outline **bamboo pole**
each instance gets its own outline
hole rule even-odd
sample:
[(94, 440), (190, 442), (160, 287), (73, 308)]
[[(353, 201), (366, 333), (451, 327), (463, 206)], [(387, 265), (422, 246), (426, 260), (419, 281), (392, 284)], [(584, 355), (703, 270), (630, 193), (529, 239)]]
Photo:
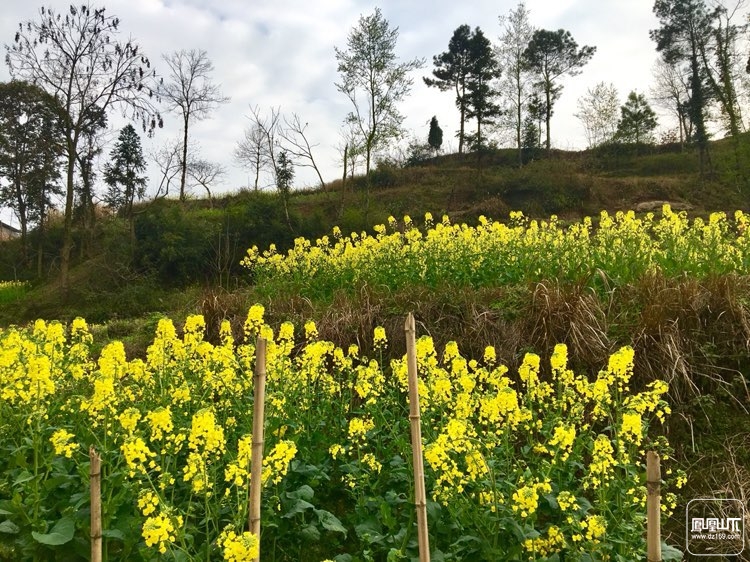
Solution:
[(256, 347), (256, 361), (253, 384), (254, 388), (253, 421), (253, 429), (251, 459), (251, 475), (249, 505), (249, 531), (257, 536), (259, 543), (258, 557), (254, 561), (260, 561), (261, 503), (262, 469), (264, 438), (264, 410), (266, 367), (266, 339), (258, 337)]
[(101, 499), (101, 457), (92, 445), (89, 452), (90, 458), (90, 514), (91, 522), (90, 526), (91, 546), (91, 562), (102, 562), (102, 522)]
[(408, 375), (411, 437), (413, 457), (413, 468), (415, 484), (415, 501), (417, 516), (419, 557), (419, 562), (430, 562), (430, 556), (428, 526), (426, 507), (426, 498), (421, 433), (417, 367), (415, 335), (415, 321), (413, 315), (409, 313), (405, 326), (407, 350), (407, 361)]
[(652, 450), (647, 453), (647, 558), (648, 562), (662, 562), (661, 541), (660, 516), (660, 485), (661, 481), (660, 460), (658, 454)]

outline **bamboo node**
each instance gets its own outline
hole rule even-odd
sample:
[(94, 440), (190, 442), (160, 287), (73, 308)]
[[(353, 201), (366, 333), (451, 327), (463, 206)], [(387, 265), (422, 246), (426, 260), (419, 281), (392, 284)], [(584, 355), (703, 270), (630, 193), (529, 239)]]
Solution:
[(651, 481), (647, 481), (646, 484), (648, 494), (653, 495), (657, 495), (661, 492), (660, 491), (661, 482), (657, 481), (653, 482)]

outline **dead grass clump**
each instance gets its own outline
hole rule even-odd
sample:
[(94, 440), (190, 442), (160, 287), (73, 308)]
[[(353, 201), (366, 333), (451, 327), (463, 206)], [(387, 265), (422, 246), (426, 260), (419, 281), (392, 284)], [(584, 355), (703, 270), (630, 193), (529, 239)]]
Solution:
[(661, 377), (670, 384), (672, 395), (678, 402), (685, 403), (693, 397), (715, 392), (721, 388), (728, 390), (733, 384), (735, 376), (745, 380), (739, 370), (750, 349), (750, 311), (747, 300), (750, 295), (750, 282), (746, 276), (729, 275), (701, 280), (686, 276), (671, 279), (659, 274), (645, 276), (632, 289), (632, 307), (640, 311), (633, 333), (633, 344), (636, 350), (636, 373), (647, 382)]
[(589, 287), (582, 283), (568, 285), (555, 280), (536, 283), (524, 327), (525, 339), (536, 352), (547, 357), (552, 351), (557, 343), (565, 343), (569, 349), (569, 355), (576, 363), (590, 366), (606, 364), (608, 356), (614, 351), (615, 346), (609, 335), (609, 323), (605, 305), (600, 297)]
[(254, 303), (248, 303), (247, 293), (240, 291), (229, 291), (219, 288), (207, 288), (200, 297), (199, 309), (204, 318), (206, 326), (206, 340), (214, 344), (220, 344), (219, 330), (222, 322), (226, 319), (230, 322), (234, 339), (238, 342), (243, 336), (243, 327), (249, 306)]

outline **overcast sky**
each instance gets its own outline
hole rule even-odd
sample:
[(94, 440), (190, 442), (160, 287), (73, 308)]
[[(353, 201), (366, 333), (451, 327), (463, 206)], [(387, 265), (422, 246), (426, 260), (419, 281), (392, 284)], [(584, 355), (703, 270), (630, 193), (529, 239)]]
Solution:
[[(460, 25), (479, 26), (494, 43), (502, 32), (497, 17), (517, 7), (517, 0), (422, 1), (384, 0), (378, 3), (359, 0), (111, 0), (105, 3), (107, 14), (119, 16), (122, 40), (130, 35), (152, 62), (157, 71), (166, 72), (161, 56), (182, 49), (204, 49), (216, 67), (212, 78), (232, 100), (207, 119), (193, 125), (191, 137), (200, 144), (203, 157), (221, 163), (228, 170), (221, 191), (234, 191), (248, 184), (248, 175), (233, 160), (232, 153), (248, 122), (248, 107), (281, 106), (283, 113), (297, 112), (309, 125), (310, 139), (319, 145), (315, 153), (327, 181), (341, 176), (337, 146), (342, 122), (349, 109), (348, 100), (334, 88), (337, 77), (334, 45), (344, 49), (347, 36), (362, 14), (370, 14), (378, 5), (391, 26), (400, 28), (396, 53), (403, 59), (426, 58), (426, 67), (414, 73), (413, 91), (400, 108), (406, 119), (405, 126), (413, 135), (426, 140), (430, 118), (435, 114), (444, 131), (444, 146), (455, 148), (458, 117), (453, 94), (426, 87), (421, 78), (431, 74), (432, 56), (446, 50), (451, 34)], [(574, 117), (578, 98), (600, 81), (615, 84), (622, 102), (632, 89), (648, 93), (656, 53), (648, 31), (658, 25), (652, 13), (653, 0), (527, 0), (531, 21), (536, 28), (569, 30), (579, 45), (596, 45), (597, 53), (579, 76), (565, 79), (563, 95), (556, 106), (551, 126), (553, 146), (564, 149), (584, 148), (586, 143), (580, 122)], [(0, 15), (0, 44), (11, 44), (18, 22), (38, 18), (39, 3), (27, 0), (3, 0)], [(143, 139), (144, 152), (149, 152), (179, 135), (178, 116), (165, 114), (165, 127), (151, 139)], [(295, 185), (313, 184), (313, 177), (300, 171)], [(54, 0), (45, 4), (63, 13), (70, 3)], [(0, 81), (10, 80), (8, 69), (4, 62), (0, 68)], [(156, 180), (156, 170), (149, 169), (152, 185)]]

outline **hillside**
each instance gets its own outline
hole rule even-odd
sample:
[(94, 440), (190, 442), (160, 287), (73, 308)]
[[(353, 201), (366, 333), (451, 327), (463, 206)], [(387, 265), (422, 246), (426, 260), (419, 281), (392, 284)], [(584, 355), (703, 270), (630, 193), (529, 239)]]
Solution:
[[(466, 155), (447, 155), (404, 167), (381, 161), (372, 174), (370, 188), (363, 176), (330, 182), (325, 190), (311, 189), (294, 192), (290, 198), (288, 222), (280, 199), (274, 193), (241, 191), (212, 200), (196, 199), (183, 203), (173, 200), (144, 201), (135, 213), (135, 242), (131, 242), (126, 221), (114, 217), (101, 217), (93, 228), (76, 232), (72, 289), (68, 295), (60, 295), (55, 280), (61, 225), (52, 223), (44, 237), (44, 277), (36, 278), (36, 260), (29, 257), (25, 265), (19, 244), (6, 242), (0, 248), (0, 279), (30, 280), (33, 288), (22, 301), (0, 305), (0, 324), (27, 322), (39, 317), (69, 320), (80, 314), (95, 322), (141, 317), (152, 312), (180, 316), (201, 306), (206, 294), (245, 287), (253, 282), (238, 263), (253, 244), (264, 250), (272, 243), (281, 250), (289, 247), (297, 236), (314, 239), (328, 233), (335, 224), (344, 232), (371, 230), (372, 225), (385, 223), (388, 217), (421, 216), (428, 211), (438, 217), (448, 214), (453, 222), (473, 222), (481, 215), (504, 221), (511, 211), (521, 211), (528, 217), (545, 219), (554, 214), (567, 221), (589, 216), (596, 218), (601, 210), (659, 211), (665, 201), (695, 217), (719, 210), (731, 213), (749, 206), (750, 183), (743, 178), (750, 165), (736, 172), (736, 162), (750, 161), (747, 137), (737, 150), (726, 140), (712, 143), (713, 172), (700, 175), (696, 153), (671, 146), (576, 152), (554, 151), (551, 155), (538, 154), (519, 170), (515, 151), (505, 150)], [(32, 248), (38, 245), (33, 232), (29, 240)]]

